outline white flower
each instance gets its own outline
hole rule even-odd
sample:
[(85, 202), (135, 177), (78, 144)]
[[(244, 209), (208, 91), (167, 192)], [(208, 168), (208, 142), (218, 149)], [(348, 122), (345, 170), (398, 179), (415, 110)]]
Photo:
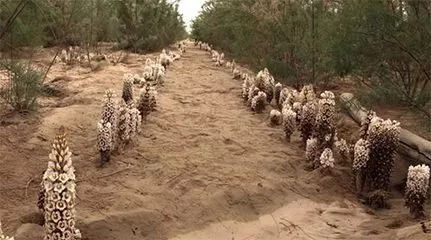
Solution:
[(66, 221), (64, 220), (62, 220), (57, 223), (57, 227), (61, 232), (65, 231), (68, 226)]
[(329, 168), (327, 167), (333, 168), (335, 160), (334, 161), (332, 150), (328, 148), (326, 148), (323, 152), (320, 157), (320, 163), (323, 168)]
[(56, 202), (60, 200), (61, 198), (59, 193), (57, 192), (51, 192), (49, 193), (49, 197), (52, 201)]
[(57, 172), (53, 171), (48, 171), (46, 172), (48, 175), (48, 179), (52, 182), (54, 182), (58, 179), (59, 175)]
[(424, 165), (410, 166), (408, 170), (408, 174), (406, 186), (406, 189), (413, 194), (426, 196), (427, 192), (428, 192), (430, 175), (430, 168), (426, 165), (422, 164)]
[(56, 183), (55, 185), (54, 183), (54, 191), (59, 192), (57, 193), (61, 193), (65, 188), (64, 184), (60, 183)]
[(82, 237), (81, 233), (79, 229), (75, 229), (74, 235), (75, 237), (75, 239), (81, 239)]
[(349, 155), (350, 150), (348, 145), (345, 139), (340, 139), (335, 142), (335, 146), (337, 150), (337, 151), (340, 155), (344, 157), (348, 157)]
[(53, 239), (54, 240), (63, 240), (61, 238), (61, 234), (59, 233), (55, 233), (52, 235)]
[(72, 212), (69, 210), (64, 210), (63, 213), (63, 219), (68, 220), (72, 219)]
[(70, 229), (73, 229), (75, 226), (75, 221), (73, 219), (69, 219), (67, 222), (68, 225)]
[(366, 167), (369, 160), (369, 155), (370, 151), (369, 146), (369, 142), (361, 138), (356, 143), (354, 147), (354, 151), (353, 170), (356, 171), (363, 169)]
[(66, 209), (67, 205), (66, 201), (61, 200), (57, 202), (56, 203), (56, 209), (62, 211)]
[(49, 201), (45, 203), (45, 209), (46, 211), (51, 212), (54, 210), (55, 210), (55, 206), (54, 202), (50, 201)]
[(61, 220), (61, 215), (59, 211), (54, 211), (53, 213), (52, 211), (51, 217), (52, 221), (56, 223)]
[(47, 231), (51, 233), (55, 231), (56, 229), (56, 224), (52, 222), (49, 222), (45, 224)]
[(71, 201), (72, 199), (72, 194), (70, 192), (66, 191), (65, 190), (62, 194), (62, 200), (66, 201), (67, 203)]
[(51, 212), (44, 211), (46, 212), (44, 214), (45, 218), (45, 222), (48, 222), (52, 220), (51, 217)]
[(73, 239), (73, 235), (71, 231), (70, 230), (66, 230), (64, 231), (63, 232), (62, 236), (65, 240), (69, 240)]
[(63, 173), (59, 175), (59, 181), (64, 184), (69, 180), (69, 178), (68, 174), (64, 173)]
[(312, 162), (314, 162), (317, 156), (318, 147), (318, 143), (316, 138), (311, 138), (306, 141), (306, 157), (307, 161)]
[(52, 182), (48, 181), (44, 181), (43, 183), (45, 191), (47, 192), (53, 189), (54, 185), (53, 186)]
[(67, 190), (71, 192), (72, 193), (76, 192), (75, 191), (75, 183), (73, 182), (68, 182), (66, 185)]

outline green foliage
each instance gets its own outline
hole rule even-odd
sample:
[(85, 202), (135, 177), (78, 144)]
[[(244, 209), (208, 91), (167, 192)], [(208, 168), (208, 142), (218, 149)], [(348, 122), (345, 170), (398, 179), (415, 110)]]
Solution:
[(66, 45), (95, 45), (100, 41), (113, 41), (118, 42), (119, 46), (136, 51), (156, 50), (174, 42), (185, 36), (185, 29), (181, 14), (179, 14), (176, 1), (160, 0), (67, 0), (18, 0), (14, 1), (0, 1), (0, 32), (4, 30), (10, 17), (18, 6), (24, 2), (25, 6), (11, 26), (4, 37), (0, 39), (0, 50), (12, 49), (24, 46), (48, 46), (61, 44)]
[(181, 16), (178, 11), (178, 6), (176, 2), (172, 3), (166, 0), (148, 0), (146, 1), (126, 0), (116, 2), (117, 15), (120, 23), (119, 30), (120, 34), (119, 37), (120, 47), (130, 49), (134, 51), (150, 51), (160, 49), (167, 45), (171, 44), (185, 36), (184, 23)]
[(235, 57), (248, 62), (258, 69), (266, 67), (277, 77), (300, 85), (311, 82), (319, 81), (327, 70), (324, 66), (326, 62), (322, 44), (325, 37), (323, 33), (328, 21), (333, 15), (321, 1), (300, 0), (294, 1), (285, 0), (275, 1), (258, 0), (254, 1), (242, 0), (237, 1), (221, 0), (213, 0), (206, 3), (201, 14), (193, 23), (192, 37), (212, 44), (231, 54)]
[(36, 105), (37, 98), (42, 95), (42, 74), (27, 64), (13, 61), (9, 62), (0, 62), (0, 70), (2, 70), (2, 77), (7, 77), (6, 84), (1, 88), (0, 92), (0, 96), (5, 99), (7, 103), (11, 105), (16, 111), (23, 112), (33, 110)]
[(431, 79), (431, 48), (429, 44), (431, 40), (431, 3), (419, 1), (400, 1), (404, 3), (401, 7), (392, 2), (369, 0), (363, 1), (355, 0), (344, 4), (343, 9), (339, 12), (338, 29), (332, 32), (337, 40), (333, 44), (333, 50), (334, 67), (338, 72), (356, 75), (361, 82), (371, 88), (386, 93), (382, 96), (390, 96), (402, 102), (420, 107), (430, 101), (429, 90)]
[(431, 1), (387, 0), (353, 0), (345, 1), (311, 0), (209, 0), (204, 6), (200, 15), (193, 23), (192, 37), (214, 45), (238, 59), (246, 62), (258, 69), (266, 67), (277, 77), (297, 86), (308, 82), (325, 84), (336, 76), (349, 76), (359, 81), (365, 91), (382, 102), (390, 100), (396, 102), (409, 105), (424, 112), (431, 101), (430, 87), (431, 89)]

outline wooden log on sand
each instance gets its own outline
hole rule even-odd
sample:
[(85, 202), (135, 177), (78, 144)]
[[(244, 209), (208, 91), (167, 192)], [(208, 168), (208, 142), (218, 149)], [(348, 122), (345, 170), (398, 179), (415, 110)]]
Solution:
[[(398, 152), (406, 157), (410, 164), (426, 164), (431, 166), (431, 142), (421, 137), (416, 135), (409, 131), (401, 128), (400, 137), (400, 147)], [(348, 112), (350, 116), (359, 124), (361, 124), (362, 119), (366, 117), (367, 111), (351, 93), (344, 93), (340, 95), (340, 100), (343, 106)]]

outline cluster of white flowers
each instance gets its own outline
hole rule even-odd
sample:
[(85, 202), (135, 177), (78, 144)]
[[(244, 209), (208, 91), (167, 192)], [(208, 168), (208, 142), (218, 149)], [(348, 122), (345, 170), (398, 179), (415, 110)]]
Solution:
[(335, 160), (334, 159), (332, 150), (329, 148), (325, 148), (320, 157), (320, 165), (324, 168), (334, 168), (334, 164)]
[(299, 97), (299, 93), (294, 89), (290, 91), (289, 92), (285, 101), (285, 104), (288, 104), (293, 107), (293, 104), (296, 102), (300, 103), (299, 107), (300, 105), (302, 108), (302, 102), (300, 102)]
[(299, 101), (303, 104), (307, 103), (305, 102), (313, 101), (316, 99), (316, 95), (314, 91), (313, 85), (306, 85), (302, 88), (301, 92), (298, 95), (298, 101)]
[(368, 137), (368, 132), (369, 126), (371, 122), (372, 119), (376, 117), (376, 113), (373, 111), (368, 111), (368, 112), (364, 119), (361, 120), (361, 125), (359, 133), (359, 137), (365, 139)]
[(335, 126), (336, 128), (335, 115), (336, 111), (335, 106), (335, 102), (334, 93), (326, 91), (320, 95), (321, 97), (318, 102), (318, 108), (315, 122), (313, 128), (313, 135), (317, 137), (322, 141), (328, 134), (333, 135), (335, 134)]
[[(112, 131), (114, 134), (117, 130), (118, 118), (118, 102), (117, 102), (115, 93), (111, 90), (106, 90), (103, 102), (101, 118), (102, 122), (106, 123), (110, 123)], [(115, 145), (116, 136), (114, 135), (113, 134), (111, 142)]]
[(107, 90), (104, 97), (101, 118), (97, 125), (98, 133), (97, 146), (101, 154), (102, 162), (109, 161), (110, 157), (110, 153), (117, 147), (118, 139), (117, 133), (118, 131), (118, 116), (119, 112), (117, 100), (115, 98), (115, 93), (111, 90)]
[(134, 97), (133, 96), (133, 79), (130, 78), (130, 75), (125, 75), (123, 83), (122, 97), (125, 102), (128, 103), (132, 101), (133, 101)]
[(295, 130), (297, 125), (297, 115), (295, 111), (294, 111), (290, 108), (283, 108), (282, 115), (282, 124), (285, 135), (287, 140), (290, 141), (291, 136)]
[(88, 53), (90, 54), (83, 53), (82, 49), (78, 46), (73, 47), (71, 46), (67, 49), (63, 49), (60, 54), (60, 61), (68, 65), (71, 65), (77, 63), (83, 63), (90, 60), (94, 58), (96, 56), (92, 53)]
[(301, 137), (302, 137), (304, 143), (309, 139), (313, 131), (313, 127), (315, 123), (316, 119), (317, 112), (318, 107), (315, 101), (310, 101), (306, 103), (305, 103), (302, 108), (301, 113), (299, 125), (299, 129), (301, 133)]
[(217, 52), (219, 51), (213, 50), (210, 51), (211, 56), (211, 60), (214, 62), (217, 62), (220, 57), (220, 54)]
[(196, 43), (198, 44), (200, 49), (205, 51), (210, 52), (212, 51), (212, 47), (207, 43), (205, 43), (200, 41)]
[(275, 83), (274, 90), (274, 95), (273, 93), (274, 97), (275, 103), (278, 104), (280, 100), (280, 97), (281, 91), (283, 87), (281, 83), (277, 83), (276, 85)]
[(74, 240), (81, 239), (81, 233), (75, 226), (75, 201), (76, 197), (75, 170), (73, 166), (71, 157), (72, 155), (65, 138), (65, 132), (61, 133), (55, 138), (49, 158), (48, 167), (43, 176), (43, 182), (42, 182), (45, 194), (44, 210), (45, 224), (45, 235), (44, 240), (65, 239), (69, 239)]
[(144, 120), (146, 119), (150, 112), (154, 111), (155, 108), (157, 104), (157, 92), (154, 87), (150, 87), (148, 84), (142, 91), (141, 89), (140, 98), (138, 99), (137, 108), (140, 113), (141, 119)]
[(388, 189), (390, 182), (390, 177), (394, 161), (394, 155), (399, 142), (400, 125), (397, 121), (385, 120), (375, 116), (370, 122), (367, 133), (368, 137), (365, 139), (369, 142), (370, 156), (369, 163), (367, 167), (367, 178), (371, 184), (370, 189), (375, 190), (379, 189), (384, 190)]
[(415, 218), (419, 218), (424, 216), (424, 203), (427, 198), (428, 191), (429, 187), (430, 173), (430, 169), (427, 165), (423, 165), (411, 166), (409, 167), (408, 172), (407, 180), (406, 184), (405, 197), (406, 206), (410, 208), (410, 212)]
[(337, 152), (344, 158), (349, 158), (350, 154), (350, 150), (349, 146), (346, 141), (345, 139), (338, 139), (335, 143), (335, 147)]
[(242, 96), (245, 101), (247, 101), (249, 96), (249, 91), (252, 84), (249, 77), (245, 78), (247, 79), (244, 79), (242, 86)]
[(179, 49), (182, 54), (186, 53), (186, 42), (184, 41), (182, 41), (178, 43), (178, 51)]
[(257, 88), (261, 89), (261, 91), (265, 92), (265, 93), (267, 97), (267, 102), (269, 103), (272, 101), (274, 93), (275, 80), (273, 76), (272, 76), (267, 68), (265, 68), (265, 69), (259, 72), (256, 77), (254, 83)]
[(265, 108), (267, 97), (265, 92), (259, 91), (257, 95), (252, 98), (251, 104), (251, 108), (254, 112), (261, 113)]
[(282, 107), (287, 98), (289, 94), (289, 89), (285, 87), (283, 88), (282, 88), (280, 93), (279, 100), (277, 103), (279, 108), (283, 108)]
[(142, 75), (143, 76), (139, 78), (139, 81), (135, 81), (135, 83), (139, 83), (141, 87), (145, 85), (149, 82), (151, 82), (156, 85), (160, 85), (164, 83), (164, 79), (166, 72), (165, 68), (161, 63), (160, 58), (159, 58), (154, 61), (150, 60), (152, 59), (147, 59), (145, 64), (144, 66), (144, 70)]
[(233, 71), (233, 79), (240, 79), (242, 74), (241, 73), (237, 68), (234, 68)]
[(395, 150), (395, 148), (398, 144), (399, 140), (400, 128), (400, 122), (389, 120), (391, 119), (384, 120), (378, 117), (374, 117), (371, 121), (367, 132), (369, 141), (372, 145), (376, 144), (383, 145), (390, 150)]
[(226, 63), (226, 67), (229, 68), (233, 67), (232, 66), (232, 62), (228, 61)]
[(216, 58), (216, 66), (220, 67), (224, 65), (225, 64), (224, 55), (225, 57), (224, 53), (220, 53), (222, 54), (218, 54)]
[(305, 156), (307, 161), (313, 164), (319, 156), (319, 153), (318, 142), (316, 138), (311, 138), (306, 140), (306, 147)]
[(169, 53), (168, 55), (165, 49), (163, 49), (159, 57), (161, 65), (162, 65), (166, 70), (168, 66), (172, 63), (173, 63), (174, 60)]
[(236, 70), (236, 64), (235, 60), (232, 60), (232, 62), (230, 68), (230, 69), (233, 74), (234, 70), (235, 68)]
[(409, 194), (413, 194), (420, 195), (424, 197), (426, 197), (428, 190), (429, 186), (430, 174), (430, 169), (427, 165), (421, 164), (423, 165), (411, 166), (410, 166), (408, 170), (408, 174), (406, 186), (406, 192)]
[(113, 148), (113, 137), (112, 139), (113, 134), (111, 124), (108, 122), (104, 122), (102, 119), (98, 124), (98, 149), (102, 152), (108, 152), (112, 150)]
[(354, 147), (354, 155), (353, 164), (352, 168), (353, 172), (358, 172), (366, 168), (367, 164), (369, 160), (369, 154), (370, 150), (369, 147), (369, 143), (368, 141), (361, 138), (356, 143)]
[(126, 104), (122, 103), (120, 106), (119, 111), (119, 115), (118, 132), (118, 136), (121, 142), (128, 142), (130, 139), (130, 135), (129, 137), (130, 131), (130, 118), (129, 109)]
[(294, 102), (292, 106), (292, 110), (297, 113), (298, 117), (297, 118), (299, 121), (300, 117), (300, 116), (302, 112), (302, 104), (299, 102)]
[(280, 111), (273, 109), (272, 111), (271, 109), (270, 116), (270, 120), (271, 124), (276, 125), (280, 125), (282, 121), (282, 115)]
[(1, 221), (0, 222), (0, 240), (14, 240), (14, 237), (9, 237), (4, 235), (2, 228)]
[(257, 96), (260, 91), (254, 84), (252, 84), (249, 89), (248, 94), (247, 105), (250, 106), (252, 105), (252, 101), (255, 96)]

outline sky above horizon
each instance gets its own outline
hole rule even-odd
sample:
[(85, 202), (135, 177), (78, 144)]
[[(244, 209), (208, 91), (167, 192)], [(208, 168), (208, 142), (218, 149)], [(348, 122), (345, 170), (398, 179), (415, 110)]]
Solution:
[(198, 16), (200, 11), (203, 4), (206, 0), (180, 0), (179, 6), (179, 10), (182, 15), (187, 27), (187, 30), (190, 31), (190, 28), (191, 22), (194, 18)]

